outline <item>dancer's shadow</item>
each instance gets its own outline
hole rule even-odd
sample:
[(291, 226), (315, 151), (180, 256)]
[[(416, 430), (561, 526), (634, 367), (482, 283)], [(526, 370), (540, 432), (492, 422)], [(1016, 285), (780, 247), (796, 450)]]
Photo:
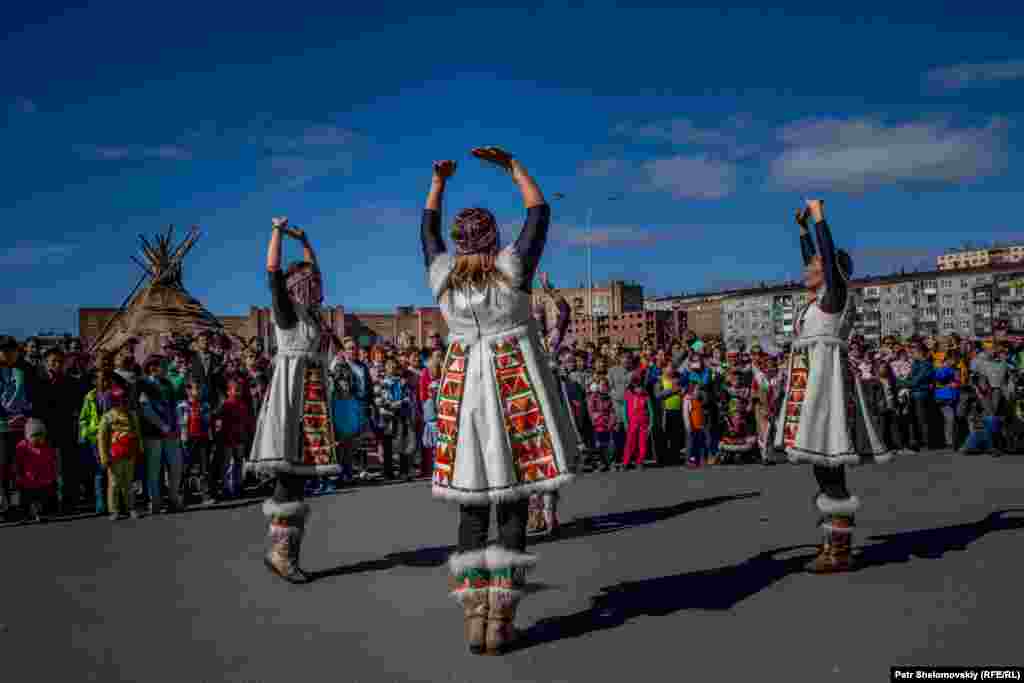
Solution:
[[(813, 546), (803, 545), (776, 549), (760, 553), (738, 564), (712, 569), (617, 584), (603, 589), (599, 595), (591, 599), (592, 605), (589, 609), (569, 615), (543, 620), (526, 630), (520, 647), (524, 648), (617, 627), (640, 616), (665, 616), (685, 609), (728, 610), (787, 576), (801, 571), (814, 552), (790, 556), (792, 552), (804, 549), (812, 552)], [(857, 564), (858, 569), (908, 561), (912, 557), (940, 559), (947, 551), (964, 550), (972, 543), (992, 532), (1024, 528), (1024, 518), (1005, 519), (1007, 513), (1024, 512), (1024, 508), (995, 511), (978, 522), (869, 537), (880, 542), (866, 546), (860, 553)]]
[[(667, 506), (582, 518), (564, 526), (557, 538), (530, 539), (530, 545), (612, 533), (659, 522), (696, 510), (738, 500), (761, 496), (760, 492), (749, 492), (739, 494), (713, 497)], [(443, 566), (456, 548), (453, 544), (390, 554), (384, 557), (316, 572), (307, 572), (313, 581), (334, 577), (366, 572), (392, 569), (400, 566), (430, 568)]]
[(907, 562), (913, 557), (924, 559), (940, 559), (947, 551), (964, 551), (968, 546), (989, 533), (1024, 528), (1024, 518), (1005, 516), (1012, 513), (1024, 513), (1024, 508), (1011, 508), (993, 512), (982, 519), (974, 522), (929, 529), (923, 529), (869, 537), (866, 544), (857, 556), (857, 566), (862, 568)]
[(570, 523), (562, 525), (557, 536), (553, 537), (548, 536), (530, 537), (530, 545), (535, 545), (617, 532), (627, 529), (661, 522), (689, 512), (730, 502), (757, 497), (762, 494), (758, 491), (737, 494), (717, 496), (678, 503), (673, 505), (580, 518)]

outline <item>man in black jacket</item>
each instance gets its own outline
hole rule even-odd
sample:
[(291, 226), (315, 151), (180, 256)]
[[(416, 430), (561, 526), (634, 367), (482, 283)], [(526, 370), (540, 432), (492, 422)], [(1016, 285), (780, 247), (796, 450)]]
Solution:
[(65, 514), (76, 513), (80, 493), (81, 467), (77, 444), (77, 433), (75, 417), (78, 407), (76, 403), (80, 390), (78, 384), (64, 373), (64, 351), (59, 347), (52, 347), (45, 354), (45, 372), (38, 381), (37, 391), (33, 401), (33, 413), (46, 424), (49, 443), (59, 451), (59, 470), (63, 483), (63, 505)]

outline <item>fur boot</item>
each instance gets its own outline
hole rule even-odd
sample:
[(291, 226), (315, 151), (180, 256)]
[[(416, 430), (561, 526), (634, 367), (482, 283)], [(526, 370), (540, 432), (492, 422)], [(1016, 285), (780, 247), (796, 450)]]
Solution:
[(310, 579), (299, 566), (301, 546), (309, 513), (309, 506), (304, 502), (282, 503), (269, 500), (264, 503), (264, 514), (269, 518), (269, 528), (267, 538), (267, 551), (263, 562), (271, 572), (289, 583), (298, 584), (308, 583)]
[(449, 562), (451, 596), (462, 606), (464, 613), (466, 642), (472, 654), (483, 654), (485, 647), (486, 622), (488, 611), (488, 595), (490, 584), (490, 573), (487, 568), (486, 549), (453, 554)]
[(820, 527), (823, 533), (823, 541), (816, 558), (805, 568), (811, 573), (826, 574), (850, 571), (853, 567), (851, 546), (853, 533), (855, 526), (854, 514), (859, 508), (859, 501), (855, 496), (845, 500), (832, 499), (820, 493), (815, 500), (821, 514)]

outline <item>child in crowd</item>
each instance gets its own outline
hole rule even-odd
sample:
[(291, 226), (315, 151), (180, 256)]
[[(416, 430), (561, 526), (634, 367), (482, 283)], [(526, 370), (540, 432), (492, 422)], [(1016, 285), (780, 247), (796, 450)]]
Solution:
[(241, 383), (238, 379), (231, 379), (227, 386), (227, 398), (216, 415), (215, 429), (220, 440), (221, 450), (223, 454), (223, 494), (230, 499), (239, 499), (242, 493), (242, 466), (247, 453), (243, 452), (255, 430), (255, 420), (249, 404), (243, 395)]
[(97, 447), (102, 465), (106, 468), (109, 482), (108, 491), (108, 508), (112, 522), (122, 517), (119, 513), (123, 508), (134, 520), (140, 516), (135, 507), (135, 492), (133, 486), (135, 467), (142, 454), (142, 434), (138, 415), (130, 408), (129, 387), (119, 375), (113, 375), (110, 396), (110, 407), (101, 418), (97, 438)]
[(376, 386), (377, 396), (376, 401), (380, 417), (380, 428), (384, 473), (386, 479), (394, 479), (393, 462), (393, 454), (397, 450), (399, 457), (399, 477), (408, 478), (410, 473), (410, 456), (415, 452), (416, 436), (412, 419), (411, 392), (403, 373), (399, 372), (398, 361), (392, 357), (385, 361), (383, 378)]
[(438, 349), (431, 352), (428, 358), (426, 366), (421, 374), (419, 382), (419, 398), (421, 402), (424, 425), (422, 445), (422, 453), (420, 473), (420, 477), (431, 477), (433, 469), (433, 460), (437, 442), (437, 394), (440, 387), (442, 366), (444, 359), (444, 352)]
[(631, 376), (625, 395), (627, 405), (628, 427), (626, 445), (622, 463), (624, 469), (635, 469), (637, 464), (642, 464), (646, 459), (648, 451), (648, 443), (654, 418), (654, 406), (645, 385), (646, 373), (642, 368), (638, 368)]
[[(189, 477), (191, 493), (200, 495), (203, 503), (208, 505), (214, 502), (213, 497), (212, 474), (210, 470), (210, 446), (212, 439), (209, 402), (202, 400), (203, 387), (199, 381), (189, 380), (186, 385), (186, 398), (178, 404), (178, 422), (181, 432), (181, 440), (189, 470), (199, 469), (199, 481), (195, 480), (194, 475)], [(194, 490), (198, 482), (200, 491)]]
[(53, 498), (57, 481), (57, 464), (59, 455), (56, 449), (47, 443), (46, 428), (42, 421), (35, 419), (28, 419), (25, 426), (25, 439), (19, 442), (16, 448), (15, 464), (16, 468), (16, 484), (21, 496), (21, 503), (25, 509), (27, 522), (37, 522), (44, 521), (41, 515), (44, 509)]
[(603, 457), (602, 471), (609, 471), (615, 459), (615, 452), (613, 435), (618, 428), (618, 421), (617, 414), (614, 408), (614, 402), (610, 395), (610, 388), (607, 378), (602, 378), (595, 381), (590, 387), (590, 394), (588, 398), (588, 409), (593, 428), (595, 448)]
[(985, 407), (977, 394), (977, 387), (971, 386), (964, 389), (963, 410), (966, 416), (969, 432), (967, 438), (960, 451), (964, 454), (974, 455), (989, 452), (993, 446), (990, 427), (987, 421)]
[(97, 443), (101, 417), (111, 408), (110, 391), (112, 387), (112, 373), (104, 370), (95, 370), (95, 387), (85, 395), (79, 417), (79, 441), (87, 446), (91, 453), (93, 462), (95, 506), (95, 513), (106, 514), (107, 486), (106, 469), (100, 458)]
[(687, 452), (687, 465), (694, 468), (699, 467), (704, 463), (707, 453), (707, 422), (704, 410), (706, 395), (703, 385), (698, 382), (690, 382), (687, 386), (684, 398), (682, 411), (688, 437)]

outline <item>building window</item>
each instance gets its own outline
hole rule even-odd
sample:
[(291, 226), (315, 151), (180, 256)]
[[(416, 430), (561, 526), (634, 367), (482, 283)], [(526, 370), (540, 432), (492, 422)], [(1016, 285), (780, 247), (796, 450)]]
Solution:
[(962, 330), (968, 330), (970, 329), (971, 321), (968, 319), (962, 319), (960, 325)]
[(941, 282), (941, 286), (943, 289), (947, 289), (952, 288), (953, 284), (952, 280), (950, 279), (943, 279)]
[(968, 288), (971, 286), (970, 281), (969, 279), (961, 279), (960, 284), (961, 288)]
[(950, 320), (947, 320), (943, 322), (943, 329), (947, 330), (951, 330), (955, 329), (955, 325), (954, 321)]

